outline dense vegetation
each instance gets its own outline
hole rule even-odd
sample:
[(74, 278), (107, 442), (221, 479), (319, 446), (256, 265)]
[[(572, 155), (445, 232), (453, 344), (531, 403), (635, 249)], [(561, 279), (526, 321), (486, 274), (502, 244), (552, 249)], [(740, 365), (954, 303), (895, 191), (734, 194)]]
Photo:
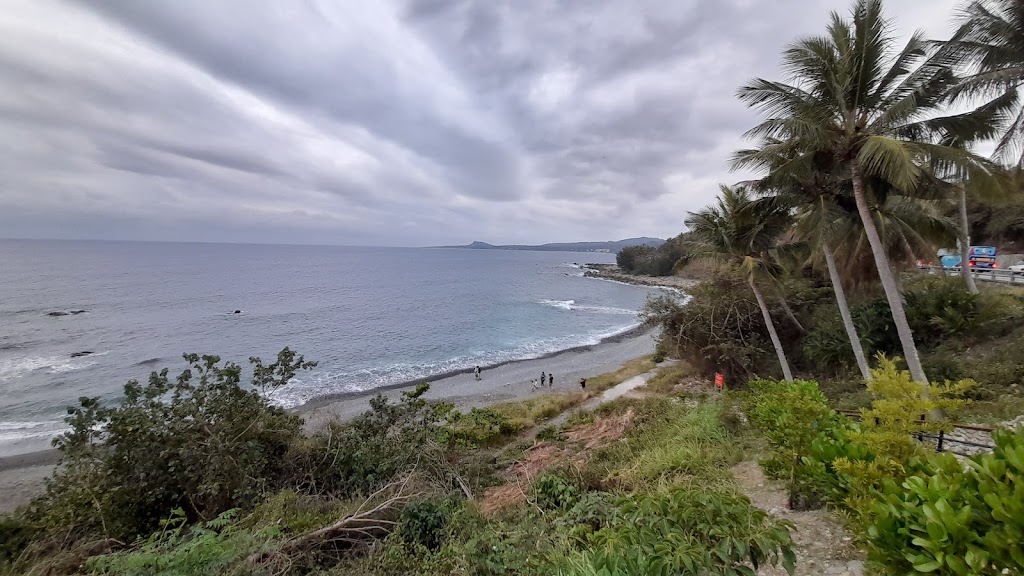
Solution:
[[(1006, 574), (1024, 571), (1020, 542), (1024, 540), (1024, 431), (998, 433), (996, 450), (960, 463), (917, 440), (949, 427), (947, 417), (984, 407), (996, 417), (1021, 409), (1024, 298), (1012, 288), (977, 289), (969, 274), (957, 280), (903, 275), (904, 265), (968, 235), (1015, 243), (1024, 227), (1017, 216), (1024, 118), (1017, 89), (1024, 80), (1024, 5), (1018, 0), (969, 1), (950, 41), (930, 43), (917, 34), (897, 47), (879, 0), (856, 0), (850, 18), (834, 15), (824, 36), (800, 39), (782, 56), (787, 82), (755, 79), (739, 90), (739, 98), (763, 116), (750, 133), (752, 148), (735, 153), (733, 168), (757, 170), (756, 180), (724, 188), (715, 204), (688, 216), (689, 232), (656, 249), (636, 248), (618, 254), (626, 271), (656, 275), (707, 261), (717, 273), (682, 301), (669, 297), (650, 301), (644, 318), (662, 329), (658, 354), (685, 361), (657, 375), (644, 399), (624, 399), (536, 431), (545, 420), (587, 399), (586, 393), (546, 397), (460, 413), (448, 404), (423, 400), (427, 384), (405, 393), (397, 404), (379, 396), (364, 415), (306, 436), (297, 416), (270, 405), (266, 393), (312, 365), (286, 348), (271, 365), (251, 358), (252, 382), (242, 384), (242, 367), (211, 356), (186, 355), (191, 368), (172, 380), (166, 370), (125, 386), (125, 402), (113, 407), (87, 397), (68, 413), (69, 432), (55, 442), (63, 461), (42, 496), (15, 514), (0, 517), (0, 572), (15, 574), (549, 574), (553, 575), (746, 574), (770, 563), (794, 571), (792, 526), (758, 509), (735, 489), (728, 469), (746, 448), (766, 447), (765, 472), (785, 482), (794, 509), (831, 505), (843, 511), (872, 562), (887, 573)], [(723, 372), (730, 385), (750, 391), (682, 398), (691, 368), (697, 375)], [(839, 401), (863, 408), (858, 423), (831, 410)], [(968, 218), (968, 207), (999, 206), (988, 220)], [(991, 160), (970, 151), (985, 139), (997, 142)], [(600, 389), (637, 372), (626, 369), (590, 387)], [(949, 116), (950, 102), (969, 111)]]
[[(941, 380), (973, 377), (980, 385), (971, 397), (984, 403), (1024, 406), (1024, 368), (1016, 351), (1024, 344), (1024, 294), (1018, 288), (987, 286), (974, 295), (958, 279), (912, 275), (904, 279), (902, 291), (908, 320), (921, 350), (923, 363), (929, 377)], [(662, 327), (661, 347), (668, 355), (681, 358), (705, 374), (724, 373), (728, 382), (738, 386), (750, 379), (781, 376), (770, 341), (756, 301), (745, 282), (736, 275), (724, 274), (691, 289), (686, 303), (668, 295), (648, 302), (645, 319)], [(783, 349), (796, 374), (820, 380), (833, 400), (844, 400), (858, 406), (868, 399), (834, 299), (822, 279), (790, 279), (766, 295), (769, 312), (776, 319)], [(857, 292), (851, 300), (851, 313), (866, 355), (898, 355), (901, 348), (884, 295), (876, 288)], [(787, 317), (781, 301), (787, 301), (796, 321)]]
[(616, 264), (623, 270), (628, 273), (653, 276), (667, 276), (674, 273), (677, 265), (686, 253), (687, 234), (682, 234), (656, 247), (648, 245), (630, 246), (619, 251), (616, 256)]
[[(623, 401), (577, 417), (561, 428), (542, 430), (544, 456), (538, 457), (513, 442), (515, 433), (581, 400), (577, 394), (539, 398), (460, 413), (447, 404), (422, 400), (427, 384), (405, 393), (397, 404), (378, 396), (365, 414), (310, 436), (301, 434), (297, 417), (268, 404), (265, 394), (311, 364), (287, 349), (269, 366), (253, 358), (253, 382), (243, 386), (240, 366), (211, 357), (186, 356), (192, 367), (173, 380), (163, 371), (152, 375), (148, 384), (128, 383), (125, 402), (114, 408), (86, 398), (68, 416), (72, 430), (57, 441), (64, 463), (44, 494), (19, 513), (0, 518), (0, 572), (40, 574), (512, 574), (742, 574), (762, 564), (794, 566), (788, 525), (755, 508), (729, 484), (726, 466), (740, 457), (736, 441), (745, 437), (728, 403), (720, 400), (697, 405), (659, 397), (646, 401)], [(602, 389), (650, 367), (647, 360), (594, 380)], [(530, 475), (518, 475), (515, 461), (538, 466)]]
[(913, 381), (909, 374), (883, 358), (869, 386), (873, 399), (872, 408), (863, 410), (860, 423), (832, 413), (814, 382), (763, 382), (756, 385), (747, 407), (752, 423), (766, 433), (772, 451), (763, 468), (789, 485), (791, 505), (802, 507), (830, 504), (844, 510), (863, 541), (869, 559), (885, 574), (928, 573), (946, 575), (1016, 574), (1024, 570), (1024, 557), (1020, 545), (1024, 536), (1024, 499), (1020, 483), (1024, 469), (1024, 430), (995, 432), (995, 450), (960, 461), (950, 453), (935, 453), (933, 447), (914, 439), (916, 435), (950, 429), (946, 423), (925, 418), (929, 412), (938, 408), (953, 413), (965, 403), (961, 396), (976, 384), (969, 380), (928, 386), (928, 399), (921, 398), (924, 385)]

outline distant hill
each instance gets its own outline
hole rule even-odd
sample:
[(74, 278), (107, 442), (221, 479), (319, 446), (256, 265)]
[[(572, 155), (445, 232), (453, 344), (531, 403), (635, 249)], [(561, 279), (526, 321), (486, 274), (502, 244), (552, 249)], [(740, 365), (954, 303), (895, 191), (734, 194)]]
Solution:
[(538, 245), (493, 245), (485, 242), (475, 241), (468, 245), (456, 246), (440, 246), (439, 248), (513, 250), (544, 251), (593, 252), (617, 253), (624, 248), (633, 246), (646, 245), (657, 247), (665, 243), (664, 239), (641, 237), (615, 241), (593, 242), (553, 243)]

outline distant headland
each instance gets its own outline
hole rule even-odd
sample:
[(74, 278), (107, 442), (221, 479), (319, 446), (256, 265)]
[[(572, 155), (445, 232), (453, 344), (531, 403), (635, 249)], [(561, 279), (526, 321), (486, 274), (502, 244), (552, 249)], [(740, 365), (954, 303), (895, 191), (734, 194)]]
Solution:
[(435, 248), (481, 249), (504, 250), (549, 251), (590, 252), (617, 253), (627, 247), (642, 245), (657, 247), (664, 243), (663, 239), (643, 237), (614, 241), (592, 242), (552, 243), (537, 245), (495, 245), (479, 241), (475, 241), (468, 245), (452, 246), (436, 246)]

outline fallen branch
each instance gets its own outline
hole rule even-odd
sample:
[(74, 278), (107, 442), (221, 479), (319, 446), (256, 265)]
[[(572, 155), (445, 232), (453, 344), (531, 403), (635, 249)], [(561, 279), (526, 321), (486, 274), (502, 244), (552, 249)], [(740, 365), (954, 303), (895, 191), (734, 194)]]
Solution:
[[(257, 553), (248, 558), (249, 564), (261, 564), (277, 558), (288, 557), (329, 542), (339, 542), (354, 547), (384, 538), (394, 529), (396, 522), (390, 519), (395, 512), (411, 500), (420, 497), (421, 493), (407, 493), (407, 489), (413, 475), (411, 474), (400, 481), (389, 484), (368, 497), (355, 512), (328, 526), (299, 535), (286, 542), (275, 551)], [(367, 509), (374, 502), (378, 500), (381, 495), (394, 490), (394, 495)]]

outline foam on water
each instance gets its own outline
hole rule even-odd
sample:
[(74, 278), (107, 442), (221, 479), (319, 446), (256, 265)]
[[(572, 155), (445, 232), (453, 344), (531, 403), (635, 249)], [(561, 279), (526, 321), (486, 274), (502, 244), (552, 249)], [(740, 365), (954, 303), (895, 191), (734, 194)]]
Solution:
[(88, 368), (94, 366), (99, 363), (92, 358), (107, 355), (109, 351), (86, 355), (76, 358), (70, 358), (70, 355), (34, 356), (0, 359), (0, 382), (11, 379), (20, 378), (34, 371), (47, 369), (48, 374), (60, 374)]
[(591, 312), (592, 313), (622, 315), (637, 315), (640, 311), (630, 309), (605, 306), (599, 306), (577, 305), (575, 300), (557, 300), (544, 299), (537, 303), (569, 311)]
[(451, 358), (442, 362), (419, 364), (394, 364), (377, 368), (347, 372), (335, 371), (319, 372), (311, 376), (297, 376), (285, 387), (274, 391), (269, 395), (275, 404), (288, 408), (296, 407), (314, 398), (326, 395), (367, 392), (386, 386), (468, 370), (477, 365), (487, 368), (508, 362), (533, 359), (577, 347), (596, 345), (606, 339), (626, 333), (639, 327), (641, 323), (634, 323), (609, 330), (592, 332), (581, 336), (546, 338), (525, 343), (510, 349), (501, 351), (481, 352)]

